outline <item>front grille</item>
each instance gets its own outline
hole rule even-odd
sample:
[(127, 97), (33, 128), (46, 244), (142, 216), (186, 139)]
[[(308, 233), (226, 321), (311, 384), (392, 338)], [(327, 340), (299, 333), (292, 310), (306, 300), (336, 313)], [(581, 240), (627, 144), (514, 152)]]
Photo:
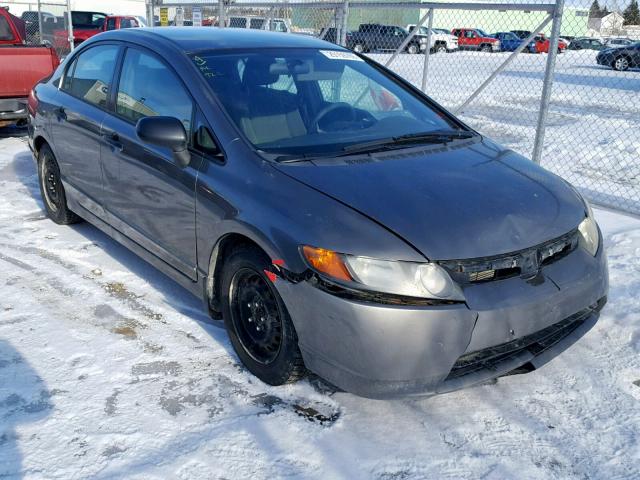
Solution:
[(482, 369), (491, 370), (496, 369), (500, 363), (505, 361), (522, 352), (527, 351), (536, 356), (555, 345), (585, 322), (591, 314), (600, 310), (606, 302), (606, 298), (602, 298), (595, 304), (542, 330), (506, 343), (462, 355), (455, 363), (446, 380), (460, 377)]
[(503, 279), (519, 275), (527, 278), (534, 277), (539, 271), (540, 267), (548, 265), (562, 258), (575, 249), (578, 244), (578, 233), (577, 229), (562, 236), (531, 248), (508, 254), (482, 258), (459, 260), (450, 260), (437, 262), (442, 266), (447, 269), (455, 281), (462, 284), (476, 283)]

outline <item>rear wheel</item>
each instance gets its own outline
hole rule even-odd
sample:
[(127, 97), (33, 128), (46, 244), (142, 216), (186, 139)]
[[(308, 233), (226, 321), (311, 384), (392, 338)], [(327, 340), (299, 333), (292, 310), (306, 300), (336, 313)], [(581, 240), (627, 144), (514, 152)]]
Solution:
[(628, 70), (630, 66), (630, 62), (627, 56), (620, 56), (616, 58), (615, 58), (612, 64), (612, 66), (615, 70), (620, 71), (624, 71)]
[(486, 52), (492, 52), (492, 48), (491, 45), (486, 44), (481, 46), (481, 51)]
[(414, 54), (418, 53), (419, 49), (417, 45), (413, 44), (410, 44), (407, 48), (407, 52), (410, 54)]
[(270, 267), (269, 258), (256, 247), (243, 247), (232, 252), (225, 263), (222, 280), (223, 314), (226, 328), (235, 351), (249, 371), (266, 383), (273, 385), (280, 385), (298, 380), (305, 374), (305, 368), (299, 348), (297, 334), (284, 304), (273, 284), (264, 272)]
[(353, 48), (353, 50), (357, 53), (362, 53), (366, 50), (365, 49), (364, 45), (360, 43), (356, 43)]
[(41, 194), (47, 215), (52, 220), (57, 224), (66, 225), (80, 222), (82, 219), (68, 208), (67, 204), (65, 191), (62, 183), (58, 164), (52, 151), (48, 145), (44, 144), (40, 149), (38, 156), (38, 169), (39, 183)]
[(448, 51), (446, 45), (440, 44), (436, 46), (435, 51), (437, 53), (447, 53)]

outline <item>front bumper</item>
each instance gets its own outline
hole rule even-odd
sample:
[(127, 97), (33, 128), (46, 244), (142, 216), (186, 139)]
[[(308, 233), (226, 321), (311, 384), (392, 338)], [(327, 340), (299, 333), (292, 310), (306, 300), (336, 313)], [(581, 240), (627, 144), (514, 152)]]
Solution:
[[(595, 324), (608, 293), (608, 279), (606, 259), (601, 249), (595, 258), (580, 248), (554, 263), (543, 267), (535, 281), (526, 281), (518, 277), (473, 285), (465, 288), (466, 304), (421, 307), (374, 304), (337, 297), (312, 286), (309, 282), (291, 283), (282, 279), (276, 280), (276, 286), (289, 310), (298, 334), (300, 347), (307, 367), (336, 386), (353, 393), (370, 398), (388, 398), (412, 395), (429, 395), (448, 392), (483, 382), (521, 368), (530, 370), (539, 367), (574, 343)], [(478, 359), (477, 363), (463, 371), (456, 367), (469, 367), (469, 359)], [(580, 322), (571, 322), (571, 329), (560, 322), (579, 318)], [(540, 338), (546, 328), (549, 335)]]

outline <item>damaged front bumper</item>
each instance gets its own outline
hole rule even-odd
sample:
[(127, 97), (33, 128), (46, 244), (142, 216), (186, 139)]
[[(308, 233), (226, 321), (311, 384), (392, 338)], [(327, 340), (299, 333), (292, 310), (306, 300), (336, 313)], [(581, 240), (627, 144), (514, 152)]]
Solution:
[(388, 398), (412, 395), (429, 395), (448, 392), (476, 384), (513, 372), (520, 373), (538, 368), (574, 343), (594, 325), (605, 302), (608, 289), (606, 258), (601, 247), (596, 258), (579, 248), (550, 265), (543, 266), (535, 280), (515, 277), (469, 285), (464, 288), (466, 304), (424, 306), (406, 305), (388, 305), (335, 296), (315, 287), (307, 281), (295, 283), (280, 278), (275, 284), (289, 310), (298, 334), (300, 347), (306, 364), (309, 369), (344, 390), (369, 398)]

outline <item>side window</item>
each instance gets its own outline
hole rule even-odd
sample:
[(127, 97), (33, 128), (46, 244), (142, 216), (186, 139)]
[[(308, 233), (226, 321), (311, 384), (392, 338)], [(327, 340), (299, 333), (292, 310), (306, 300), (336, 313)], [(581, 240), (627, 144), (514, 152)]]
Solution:
[(104, 45), (90, 48), (79, 55), (68, 69), (62, 89), (71, 95), (101, 107), (106, 107), (108, 97), (109, 85), (112, 79), (119, 47), (114, 45)]
[(13, 40), (13, 35), (12, 31), (8, 22), (4, 17), (0, 16), (0, 40)]
[(115, 30), (116, 20), (115, 18), (109, 18), (107, 21), (107, 25), (106, 29), (109, 30)]
[(253, 29), (263, 29), (264, 27), (265, 20), (260, 18), (251, 18), (250, 21), (250, 28)]
[(118, 88), (116, 110), (118, 114), (134, 122), (146, 116), (169, 116), (177, 118), (184, 124), (187, 133), (191, 133), (191, 122), (193, 109), (192, 100), (177, 77), (168, 67), (155, 57), (135, 49), (128, 49), (124, 60)]
[(135, 25), (131, 24), (134, 23), (130, 20), (132, 19), (124, 18), (125, 19), (121, 19), (121, 23), (120, 28), (123, 29), (127, 28), (131, 28)]

